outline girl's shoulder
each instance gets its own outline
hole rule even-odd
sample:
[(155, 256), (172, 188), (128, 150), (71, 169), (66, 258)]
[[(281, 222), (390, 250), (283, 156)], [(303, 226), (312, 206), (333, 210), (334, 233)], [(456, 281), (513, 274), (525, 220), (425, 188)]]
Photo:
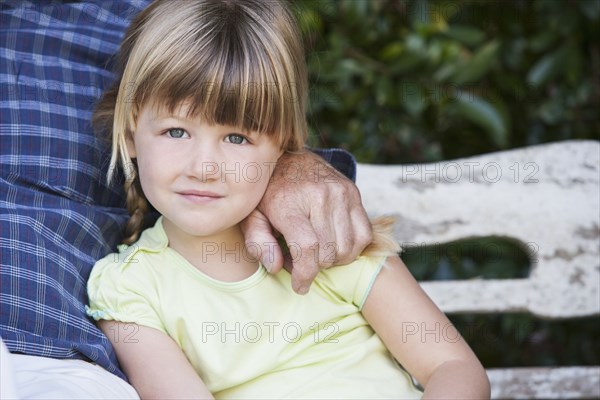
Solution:
[(361, 309), (378, 274), (385, 264), (387, 256), (360, 256), (349, 264), (336, 266), (322, 270), (315, 279), (315, 284), (319, 287), (328, 291), (332, 291), (347, 302), (354, 304)]
[(127, 264), (128, 265), (137, 262), (137, 257), (141, 254), (159, 254), (165, 250), (168, 246), (168, 239), (162, 224), (162, 217), (160, 217), (153, 226), (145, 229), (141, 234), (138, 240), (132, 244), (121, 244), (117, 246), (117, 251), (106, 256), (97, 262), (100, 263), (111, 262)]
[(107, 255), (95, 263), (90, 274), (87, 285), (89, 289), (96, 286), (122, 286), (130, 283), (135, 284), (140, 284), (149, 277), (148, 270), (152, 264), (148, 262), (146, 255), (135, 248), (131, 246), (124, 246), (120, 245), (118, 251)]
[(151, 327), (156, 329), (163, 330), (161, 321), (157, 314), (161, 288), (161, 283), (166, 272), (157, 267), (163, 264), (161, 260), (162, 256), (160, 252), (147, 251), (139, 242), (130, 246), (120, 245), (117, 252), (112, 253), (97, 261), (92, 270), (87, 283), (88, 300), (89, 304), (86, 309), (87, 314), (95, 319), (115, 320), (127, 323), (134, 323)]
[(161, 224), (158, 223), (154, 226), (146, 229), (142, 233), (138, 241), (130, 245), (122, 244), (117, 246), (117, 251), (109, 254), (105, 256), (96, 262), (91, 272), (88, 284), (100, 279), (105, 280), (120, 280), (127, 279), (136, 280), (143, 279), (154, 266), (161, 263), (161, 259), (166, 256), (164, 251), (168, 246), (168, 241)]

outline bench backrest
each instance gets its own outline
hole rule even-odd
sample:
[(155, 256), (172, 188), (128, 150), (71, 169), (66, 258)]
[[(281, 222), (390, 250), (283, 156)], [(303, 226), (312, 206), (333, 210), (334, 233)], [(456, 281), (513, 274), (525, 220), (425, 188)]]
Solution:
[[(359, 164), (357, 183), (369, 215), (394, 215), (398, 217), (395, 234), (403, 247), (437, 245), (463, 239), (483, 237), (506, 237), (518, 241), (529, 254), (532, 266), (530, 276), (525, 279), (518, 279), (421, 282), (422, 286), (443, 311), (450, 313), (495, 313), (525, 311), (546, 318), (567, 318), (600, 315), (600, 141), (567, 141), (430, 164), (398, 165), (391, 166)], [(541, 394), (514, 391), (522, 372), (504, 370), (496, 375), (495, 397), (545, 397)], [(591, 383), (591, 392), (577, 392), (576, 397), (600, 397), (600, 368), (584, 368), (575, 376), (597, 376)]]

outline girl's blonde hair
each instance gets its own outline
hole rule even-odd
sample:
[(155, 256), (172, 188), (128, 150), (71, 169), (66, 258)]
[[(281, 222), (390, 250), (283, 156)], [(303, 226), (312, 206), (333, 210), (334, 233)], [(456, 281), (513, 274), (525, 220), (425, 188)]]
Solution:
[(188, 117), (197, 117), (210, 124), (223, 124), (260, 132), (273, 138), (281, 149), (289, 152), (303, 149), (307, 139), (306, 111), (308, 92), (307, 74), (301, 35), (292, 12), (283, 1), (261, 0), (156, 0), (136, 17), (125, 34), (116, 63), (117, 82), (103, 95), (94, 112), (93, 123), (98, 130), (112, 133), (112, 151), (107, 178), (112, 181), (118, 167), (122, 167), (127, 195), (127, 207), (131, 216), (126, 227), (125, 244), (136, 241), (143, 227), (144, 216), (150, 208), (141, 189), (134, 162), (129, 156), (126, 142), (133, 136), (140, 111), (145, 105), (164, 107), (172, 113), (184, 102), (189, 105)]
[[(119, 162), (124, 166), (131, 164), (125, 141), (135, 131), (137, 118), (141, 108), (151, 102), (157, 102), (171, 113), (184, 101), (190, 102), (189, 117), (198, 117), (210, 124), (226, 124), (267, 134), (275, 138), (283, 149), (290, 151), (301, 150), (307, 138), (306, 107), (308, 88), (302, 41), (290, 10), (280, 2), (257, 0), (160, 0), (152, 3), (134, 19), (124, 38), (119, 55), (119, 80), (100, 103), (95, 114), (95, 121), (100, 125), (112, 124), (112, 155), (107, 176), (111, 179)], [(135, 169), (125, 168), (125, 177), (129, 180), (134, 179)]]
[(152, 3), (135, 18), (126, 33), (119, 52), (116, 68), (117, 81), (103, 96), (95, 110), (93, 122), (98, 130), (112, 133), (112, 151), (107, 178), (111, 182), (120, 163), (123, 171), (127, 196), (127, 207), (131, 215), (126, 228), (126, 243), (133, 243), (142, 231), (144, 215), (150, 208), (142, 192), (134, 162), (129, 157), (126, 142), (134, 133), (139, 112), (146, 104), (158, 105), (172, 112), (184, 102), (189, 102), (188, 116), (200, 118), (210, 124), (223, 124), (260, 132), (272, 136), (284, 151), (300, 151), (307, 140), (306, 108), (308, 92), (307, 75), (301, 36), (290, 9), (283, 2), (258, 0), (160, 0)]

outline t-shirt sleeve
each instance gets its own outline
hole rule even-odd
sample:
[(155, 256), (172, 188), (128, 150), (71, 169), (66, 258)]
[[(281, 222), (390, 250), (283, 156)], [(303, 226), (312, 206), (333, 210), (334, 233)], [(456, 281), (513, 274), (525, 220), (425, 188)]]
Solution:
[(116, 253), (104, 258), (96, 263), (91, 273), (88, 283), (89, 306), (86, 307), (87, 314), (96, 320), (113, 320), (126, 323), (133, 323), (153, 328), (166, 333), (165, 328), (158, 312), (156, 297), (157, 290), (149, 274), (144, 271), (144, 266), (142, 262), (137, 263), (120, 262), (116, 259), (120, 255)]
[(353, 262), (349, 264), (330, 268), (321, 271), (316, 280), (320, 286), (326, 290), (334, 293), (336, 297), (347, 303), (353, 304), (360, 310), (361, 310), (379, 273), (385, 264), (386, 257), (382, 257), (360, 256)]

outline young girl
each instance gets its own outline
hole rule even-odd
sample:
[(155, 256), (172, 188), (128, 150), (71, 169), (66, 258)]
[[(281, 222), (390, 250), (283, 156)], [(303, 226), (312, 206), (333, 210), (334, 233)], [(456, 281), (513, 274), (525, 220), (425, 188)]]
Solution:
[[(397, 248), (390, 239), (380, 234), (366, 252), (353, 263), (321, 271), (306, 297), (294, 294), (287, 271), (271, 275), (248, 252), (238, 224), (259, 204), (278, 158), (285, 152), (302, 152), (307, 134), (305, 111), (308, 89), (301, 38), (290, 11), (280, 2), (215, 0), (209, 1), (160, 1), (152, 4), (134, 21), (123, 42), (124, 68), (118, 94), (108, 92), (98, 112), (101, 118), (114, 119), (111, 175), (119, 163), (123, 168), (132, 211), (128, 244), (96, 263), (88, 282), (89, 311), (112, 342), (124, 371), (142, 398), (420, 398), (423, 393), (415, 387), (405, 369), (424, 387), (424, 396), (457, 399), (489, 397), (489, 385), (483, 367), (451, 324), (422, 291), (396, 254)], [(162, 215), (155, 225), (140, 233), (148, 202)], [(289, 244), (292, 257), (296, 246)]]

